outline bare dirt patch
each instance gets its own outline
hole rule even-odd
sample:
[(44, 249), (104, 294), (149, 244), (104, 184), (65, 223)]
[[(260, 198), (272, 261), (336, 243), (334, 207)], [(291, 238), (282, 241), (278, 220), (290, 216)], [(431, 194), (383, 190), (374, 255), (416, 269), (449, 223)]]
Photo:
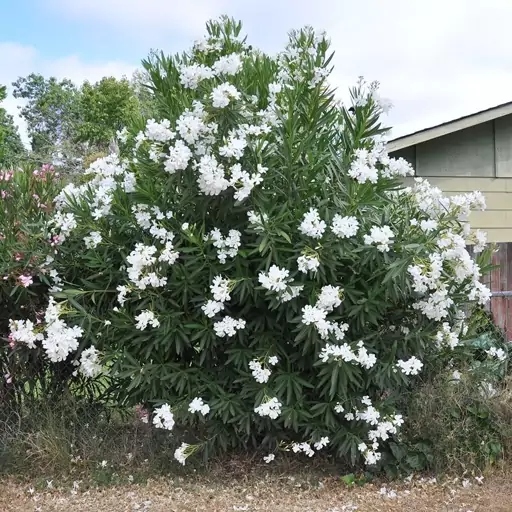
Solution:
[(63, 511), (89, 512), (93, 511), (106, 512), (142, 511), (148, 512), (239, 511), (306, 512), (405, 512), (512, 512), (512, 486), (506, 474), (502, 473), (485, 479), (481, 485), (473, 479), (465, 482), (465, 488), (461, 480), (448, 480), (443, 483), (433, 483), (426, 479), (416, 479), (409, 483), (368, 484), (362, 487), (349, 489), (337, 479), (327, 478), (314, 484), (309, 483), (303, 479), (286, 476), (276, 477), (270, 474), (256, 477), (234, 476), (223, 481), (201, 477), (171, 478), (155, 480), (143, 485), (137, 484), (98, 488), (72, 490), (72, 486), (62, 486), (57, 489), (32, 490), (30, 484), (21, 485), (10, 481), (0, 482), (0, 510), (7, 512), (58, 512)]

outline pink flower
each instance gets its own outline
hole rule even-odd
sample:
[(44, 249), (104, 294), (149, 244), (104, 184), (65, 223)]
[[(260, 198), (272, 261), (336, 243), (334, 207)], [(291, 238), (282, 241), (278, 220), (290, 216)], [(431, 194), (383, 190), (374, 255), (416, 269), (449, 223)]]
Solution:
[(27, 276), (23, 275), (18, 277), (21, 284), (25, 287), (27, 287), (34, 283), (33, 282), (32, 276)]

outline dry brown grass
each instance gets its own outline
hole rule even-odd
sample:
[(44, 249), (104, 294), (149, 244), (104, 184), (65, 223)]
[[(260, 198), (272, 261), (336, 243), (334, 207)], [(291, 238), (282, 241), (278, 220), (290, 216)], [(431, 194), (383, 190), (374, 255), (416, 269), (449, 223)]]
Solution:
[[(239, 479), (234, 475), (221, 479), (218, 475), (212, 478), (198, 477), (162, 478), (143, 485), (136, 484), (92, 489), (79, 489), (75, 496), (71, 492), (71, 485), (62, 486), (54, 490), (42, 490), (29, 494), (30, 482), (22, 485), (11, 481), (0, 483), (0, 511), (27, 512), (36, 511), (47, 512), (74, 511), (127, 512), (136, 510), (150, 512), (234, 511), (238, 510), (284, 512), (341, 512), (355, 510), (359, 512), (470, 512), (512, 512), (512, 484), (504, 471), (489, 477), (480, 486), (474, 479), (469, 487), (463, 488), (461, 481), (448, 480), (440, 485), (417, 479), (410, 483), (372, 483), (359, 488), (349, 489), (336, 478), (328, 477), (320, 482), (312, 483), (304, 476), (278, 476), (260, 471), (259, 475), (241, 473)], [(382, 485), (397, 492), (397, 497), (391, 498), (379, 494)]]

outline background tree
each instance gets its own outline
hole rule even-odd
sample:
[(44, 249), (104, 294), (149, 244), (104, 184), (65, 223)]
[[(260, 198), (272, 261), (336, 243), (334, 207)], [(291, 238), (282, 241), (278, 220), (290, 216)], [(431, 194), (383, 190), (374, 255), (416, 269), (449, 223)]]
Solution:
[[(8, 114), (4, 108), (0, 107), (0, 168), (8, 168), (15, 165), (26, 157), (26, 150), (21, 140), (19, 133), (12, 116)], [(0, 103), (5, 100), (7, 94), (6, 86), (0, 86)]]
[(132, 84), (125, 78), (118, 80), (113, 77), (105, 77), (93, 85), (87, 81), (81, 86), (78, 102), (79, 121), (74, 128), (74, 138), (77, 142), (86, 143), (99, 150), (106, 150), (118, 131), (130, 122), (132, 117), (140, 111), (140, 106)]
[(22, 99), (26, 102), (24, 106), (20, 108), (20, 115), (26, 121), (32, 149), (32, 158), (43, 162), (47, 162), (55, 158), (62, 143), (71, 137), (77, 118), (77, 98), (79, 92), (73, 81), (66, 79), (59, 81), (54, 77), (46, 78), (40, 74), (32, 73), (26, 77), (21, 77), (13, 83), (14, 89), (13, 94), (15, 98)]

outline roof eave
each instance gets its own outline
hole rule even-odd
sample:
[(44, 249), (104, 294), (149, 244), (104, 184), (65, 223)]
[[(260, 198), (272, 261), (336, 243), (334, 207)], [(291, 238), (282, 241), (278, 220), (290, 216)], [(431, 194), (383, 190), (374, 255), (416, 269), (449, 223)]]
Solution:
[(387, 148), (389, 152), (393, 152), (437, 138), (496, 119), (507, 115), (512, 114), (512, 101), (505, 104), (448, 122), (407, 135), (388, 141)]

